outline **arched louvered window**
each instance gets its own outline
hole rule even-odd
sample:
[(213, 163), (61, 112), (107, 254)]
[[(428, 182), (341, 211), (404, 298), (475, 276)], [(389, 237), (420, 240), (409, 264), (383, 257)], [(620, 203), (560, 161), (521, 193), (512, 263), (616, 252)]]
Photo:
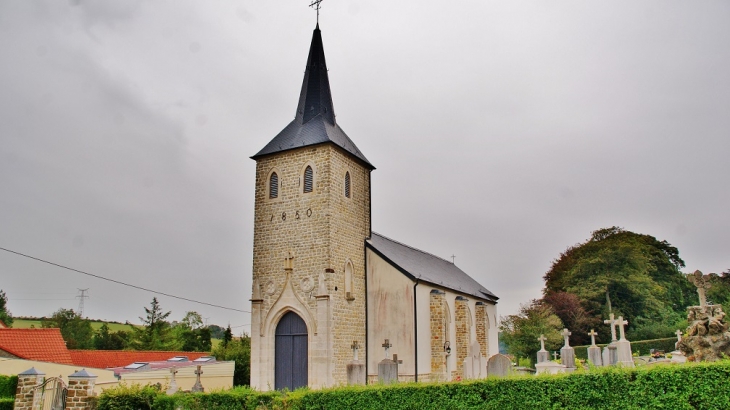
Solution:
[(303, 191), (304, 193), (308, 193), (312, 192), (313, 188), (313, 170), (310, 165), (305, 168), (304, 175), (304, 186)]
[(345, 177), (345, 197), (350, 198), (351, 196), (351, 181), (349, 172), (346, 172)]
[(276, 172), (274, 172), (270, 175), (269, 186), (269, 199), (273, 199), (278, 197), (278, 184), (279, 186), (278, 176)]

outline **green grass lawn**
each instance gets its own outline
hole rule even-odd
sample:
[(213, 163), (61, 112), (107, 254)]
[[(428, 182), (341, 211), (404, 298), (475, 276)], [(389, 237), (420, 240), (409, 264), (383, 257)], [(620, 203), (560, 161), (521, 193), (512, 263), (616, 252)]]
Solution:
[[(100, 321), (91, 321), (92, 328), (97, 331), (105, 322), (113, 333), (114, 332), (122, 330), (127, 331), (131, 331), (133, 325), (122, 324), (116, 323), (112, 323)], [(41, 328), (41, 320), (21, 319), (15, 318), (12, 327), (18, 329), (37, 328)]]

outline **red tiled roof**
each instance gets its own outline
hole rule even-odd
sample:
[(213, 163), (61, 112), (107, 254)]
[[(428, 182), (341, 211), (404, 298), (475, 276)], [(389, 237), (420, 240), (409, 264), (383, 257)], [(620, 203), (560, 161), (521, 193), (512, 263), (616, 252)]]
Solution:
[(63, 364), (73, 364), (68, 350), (58, 328), (22, 329), (6, 329), (0, 329), (0, 349), (12, 355), (22, 359), (33, 360)]
[(146, 351), (92, 350), (69, 350), (72, 362), (76, 366), (102, 369), (126, 366), (135, 362), (147, 362), (164, 361), (176, 356), (186, 356), (190, 361), (210, 354), (203, 352), (160, 351)]

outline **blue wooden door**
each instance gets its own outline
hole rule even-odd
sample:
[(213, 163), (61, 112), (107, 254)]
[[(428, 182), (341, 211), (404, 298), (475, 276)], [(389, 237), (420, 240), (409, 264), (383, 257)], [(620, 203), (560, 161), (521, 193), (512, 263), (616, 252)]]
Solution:
[(295, 312), (288, 312), (281, 319), (276, 329), (275, 340), (275, 389), (280, 390), (286, 388), (291, 390), (308, 385), (308, 337), (306, 324)]

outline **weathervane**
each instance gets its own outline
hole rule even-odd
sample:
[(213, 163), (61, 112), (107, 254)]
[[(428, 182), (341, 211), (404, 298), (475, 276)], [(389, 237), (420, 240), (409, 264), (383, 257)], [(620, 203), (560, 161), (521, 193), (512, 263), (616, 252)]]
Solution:
[(324, 0), (313, 0), (309, 7), (313, 7), (317, 12), (317, 23), (318, 25), (319, 15), (319, 11), (321, 7), (320, 3)]

